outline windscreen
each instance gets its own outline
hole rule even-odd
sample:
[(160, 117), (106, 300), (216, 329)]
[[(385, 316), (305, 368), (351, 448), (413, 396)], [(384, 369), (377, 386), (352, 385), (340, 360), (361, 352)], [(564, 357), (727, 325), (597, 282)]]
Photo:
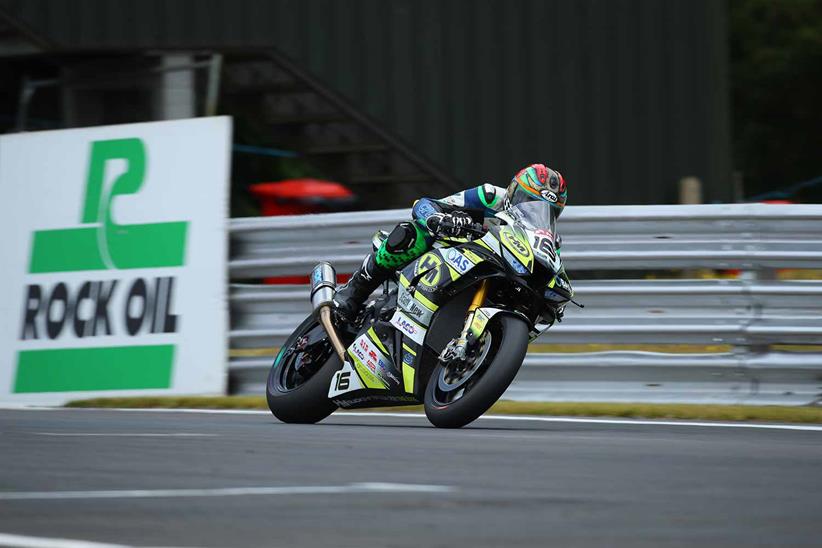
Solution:
[(533, 230), (543, 229), (555, 234), (555, 226), (556, 218), (555, 209), (546, 201), (529, 201), (513, 206), (506, 211), (516, 222), (525, 228)]

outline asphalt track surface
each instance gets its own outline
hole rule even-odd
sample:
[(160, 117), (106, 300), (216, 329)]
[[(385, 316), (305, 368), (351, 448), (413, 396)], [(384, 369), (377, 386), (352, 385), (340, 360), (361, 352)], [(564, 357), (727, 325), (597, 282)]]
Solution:
[(653, 424), (482, 419), (459, 431), (436, 430), (420, 417), (334, 415), (317, 426), (286, 425), (263, 413), (230, 414), (135, 412), (107, 410), (0, 410), (0, 545), (90, 547), (65, 540), (144, 546), (392, 546), (489, 546), (819, 546), (822, 527), (822, 431)]

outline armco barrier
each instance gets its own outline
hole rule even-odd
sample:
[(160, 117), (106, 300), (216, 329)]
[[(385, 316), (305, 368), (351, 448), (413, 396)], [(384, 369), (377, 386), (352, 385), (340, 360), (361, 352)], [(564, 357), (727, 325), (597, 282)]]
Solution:
[[(822, 353), (812, 345), (822, 345), (822, 281), (780, 281), (773, 276), (776, 268), (822, 268), (822, 206), (739, 204), (695, 206), (571, 207), (560, 221), (565, 265), (571, 275), (578, 270), (622, 271), (711, 268), (743, 270), (738, 280), (619, 280), (581, 281), (575, 284), (578, 300), (586, 304), (584, 311), (570, 307), (565, 320), (542, 335), (535, 343), (670, 344), (725, 345), (730, 349), (719, 353), (681, 354), (650, 352), (619, 352), (531, 354), (506, 398), (563, 401), (654, 401), (794, 404), (815, 402), (822, 393)], [(329, 260), (342, 272), (354, 270), (368, 251), (372, 232), (408, 217), (407, 209), (306, 216), (232, 220), (230, 277), (238, 281), (273, 275), (305, 275), (318, 260)], [(230, 289), (231, 348), (245, 356), (249, 350), (277, 347), (310, 310), (306, 287), (233, 284)], [(230, 371), (242, 390), (260, 390), (270, 358), (257, 356), (232, 359)], [(773, 345), (794, 345), (790, 352), (773, 350)]]

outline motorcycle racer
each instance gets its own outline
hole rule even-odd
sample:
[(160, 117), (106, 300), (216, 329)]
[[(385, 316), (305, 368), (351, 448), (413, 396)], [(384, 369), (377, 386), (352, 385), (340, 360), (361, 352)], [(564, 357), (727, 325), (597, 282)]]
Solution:
[[(337, 290), (333, 303), (337, 314), (347, 321), (354, 320), (368, 296), (394, 272), (422, 255), (430, 249), (437, 238), (463, 238), (469, 236), (469, 226), (510, 207), (524, 202), (543, 200), (556, 209), (557, 219), (566, 205), (567, 197), (567, 184), (561, 173), (542, 164), (532, 164), (519, 171), (512, 179), (507, 188), (485, 184), (462, 191), (441, 199), (421, 198), (415, 202), (412, 211), (413, 222), (401, 222), (393, 229), (377, 251), (366, 256), (360, 268), (354, 272), (350, 280)], [(555, 319), (561, 319), (565, 301), (570, 300), (570, 295), (552, 295), (550, 299), (555, 303)], [(561, 238), (556, 234), (554, 243), (558, 252), (561, 245)]]

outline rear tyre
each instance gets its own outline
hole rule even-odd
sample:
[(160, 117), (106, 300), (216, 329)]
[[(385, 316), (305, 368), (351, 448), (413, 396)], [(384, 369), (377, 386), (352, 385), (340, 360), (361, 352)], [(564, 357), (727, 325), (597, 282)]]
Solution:
[(436, 366), (429, 380), (424, 399), (425, 414), (433, 425), (443, 428), (459, 428), (475, 420), (484, 413), (501, 397), (516, 375), (524, 359), (529, 339), (529, 328), (525, 321), (515, 317), (501, 314), (494, 317), (489, 323), (475, 362), (468, 366), (460, 378), (441, 363)]
[(323, 327), (315, 317), (311, 316), (302, 322), (283, 345), (270, 370), (267, 382), (267, 400), (269, 408), (275, 417), (284, 422), (307, 424), (316, 423), (331, 414), (337, 407), (327, 396), (332, 377), (341, 368), (341, 363), (329, 340)]

